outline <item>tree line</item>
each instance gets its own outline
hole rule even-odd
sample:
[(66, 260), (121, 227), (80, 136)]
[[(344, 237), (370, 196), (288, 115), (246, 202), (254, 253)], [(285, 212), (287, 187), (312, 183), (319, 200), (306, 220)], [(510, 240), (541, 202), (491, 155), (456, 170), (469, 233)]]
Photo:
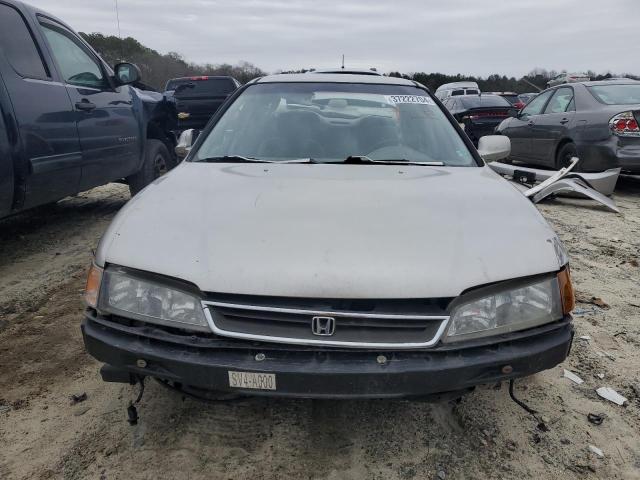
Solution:
[[(399, 77), (414, 80), (426, 86), (434, 91), (441, 85), (446, 83), (464, 81), (476, 81), (481, 91), (486, 92), (514, 92), (518, 93), (537, 92), (546, 88), (547, 82), (561, 73), (566, 73), (566, 71), (559, 72), (554, 70), (549, 70), (536, 68), (524, 76), (518, 79), (514, 77), (508, 77), (504, 75), (494, 74), (487, 76), (486, 78), (459, 74), (455, 75), (450, 75), (438, 73), (428, 73), (420, 72), (407, 74), (403, 74), (399, 72), (393, 72), (389, 73), (390, 76)], [(614, 77), (625, 77), (639, 79), (640, 78), (631, 74), (613, 74), (609, 72), (602, 75), (590, 70), (585, 73), (593, 80), (602, 80)]]
[(159, 91), (163, 90), (167, 81), (172, 78), (187, 76), (214, 75), (229, 75), (244, 84), (254, 78), (267, 74), (256, 66), (248, 62), (240, 62), (235, 65), (225, 64), (200, 64), (186, 61), (182, 55), (176, 52), (171, 52), (163, 54), (143, 45), (137, 40), (131, 37), (121, 39), (115, 36), (108, 36), (98, 33), (92, 33), (88, 34), (80, 32), (81, 36), (111, 65), (124, 61), (134, 63), (141, 69), (143, 83)]
[[(157, 90), (162, 91), (167, 81), (172, 78), (199, 75), (229, 75), (244, 84), (252, 79), (267, 74), (262, 69), (248, 62), (242, 61), (234, 65), (225, 63), (219, 64), (208, 63), (200, 64), (189, 62), (179, 53), (171, 52), (164, 54), (143, 45), (137, 40), (131, 37), (121, 39), (115, 36), (108, 36), (98, 33), (80, 33), (87, 42), (111, 65), (124, 61), (137, 64), (141, 69), (143, 82)], [(479, 77), (459, 74), (453, 75), (438, 73), (415, 72), (411, 73), (389, 72), (388, 76), (401, 77), (417, 81), (434, 91), (442, 84), (460, 81), (476, 81), (482, 91), (512, 91), (517, 93), (534, 92), (545, 88), (547, 81), (562, 72), (536, 68), (524, 76), (519, 78), (496, 74), (485, 77)], [(640, 77), (629, 74), (598, 74), (592, 71), (586, 72), (594, 80), (621, 76), (640, 79)], [(305, 68), (296, 72), (307, 72)]]

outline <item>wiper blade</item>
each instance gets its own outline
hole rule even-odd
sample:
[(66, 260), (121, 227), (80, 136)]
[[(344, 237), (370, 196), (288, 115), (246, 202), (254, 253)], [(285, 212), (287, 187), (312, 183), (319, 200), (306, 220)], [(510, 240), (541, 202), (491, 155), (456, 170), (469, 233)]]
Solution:
[(278, 161), (273, 161), (273, 163), (294, 164), (313, 164), (324, 163), (318, 161), (313, 158), (299, 158), (301, 159), (297, 159)]
[(288, 160), (269, 160), (252, 157), (247, 157), (239, 155), (224, 155), (226, 156), (208, 157), (197, 161), (204, 162), (222, 162), (245, 163), (262, 163), (285, 164), (310, 164), (321, 163), (312, 158), (304, 158)]
[(341, 162), (330, 162), (333, 163), (356, 164), (377, 164), (400, 165), (410, 165), (433, 166), (446, 166), (443, 162), (438, 161), (424, 162), (412, 161), (404, 159), (390, 159), (374, 160), (366, 156), (362, 155), (353, 155), (348, 157)]
[(440, 161), (435, 161), (423, 162), (406, 160), (402, 159), (403, 160), (378, 160), (374, 162), (379, 163), (389, 164), (408, 165), (432, 166), (445, 166), (445, 163)]
[(260, 159), (252, 157), (247, 157), (239, 155), (225, 155), (223, 156), (216, 156), (203, 158), (198, 160), (200, 162), (207, 162), (211, 163), (218, 162), (241, 163), (277, 163), (272, 161)]

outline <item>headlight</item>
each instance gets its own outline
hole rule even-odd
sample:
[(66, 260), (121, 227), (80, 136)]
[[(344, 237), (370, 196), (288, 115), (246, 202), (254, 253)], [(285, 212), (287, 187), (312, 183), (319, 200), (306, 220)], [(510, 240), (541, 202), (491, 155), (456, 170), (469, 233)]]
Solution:
[(501, 334), (533, 327), (558, 320), (563, 317), (563, 309), (558, 278), (552, 277), (527, 285), (482, 296), (456, 306), (451, 313), (447, 334), (443, 341), (450, 342)]
[(199, 298), (192, 294), (137, 275), (132, 275), (123, 269), (115, 268), (107, 268), (103, 275), (99, 301), (99, 308), (110, 313), (147, 322), (165, 325), (180, 328), (204, 331), (210, 331)]

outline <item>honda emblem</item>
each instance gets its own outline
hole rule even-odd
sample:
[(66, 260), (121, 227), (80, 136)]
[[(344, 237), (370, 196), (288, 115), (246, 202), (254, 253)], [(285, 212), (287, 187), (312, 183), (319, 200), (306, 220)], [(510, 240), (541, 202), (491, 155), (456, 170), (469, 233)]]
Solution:
[(331, 317), (320, 316), (312, 317), (312, 334), (320, 336), (330, 336), (334, 334), (335, 330), (335, 318)]

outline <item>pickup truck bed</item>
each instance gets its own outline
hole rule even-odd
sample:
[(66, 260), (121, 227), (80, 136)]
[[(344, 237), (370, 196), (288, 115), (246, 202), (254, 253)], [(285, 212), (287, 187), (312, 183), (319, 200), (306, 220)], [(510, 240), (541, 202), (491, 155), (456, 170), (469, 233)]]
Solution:
[(201, 130), (230, 94), (240, 86), (239, 82), (232, 77), (220, 76), (196, 76), (172, 79), (168, 82), (166, 88), (168, 97), (173, 99), (177, 113), (177, 130), (182, 131), (188, 129), (194, 129)]

